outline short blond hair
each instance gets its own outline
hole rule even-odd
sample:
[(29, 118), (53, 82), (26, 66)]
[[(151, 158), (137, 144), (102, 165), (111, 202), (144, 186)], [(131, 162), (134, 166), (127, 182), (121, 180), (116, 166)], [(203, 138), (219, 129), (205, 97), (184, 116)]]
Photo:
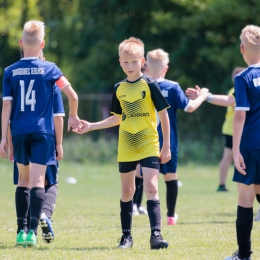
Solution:
[(144, 43), (139, 39), (134, 37), (130, 37), (130, 38), (125, 40), (119, 44), (118, 50), (119, 54), (119, 58), (122, 54), (131, 54), (140, 56), (142, 59), (144, 56)]
[(162, 49), (154, 49), (156, 50), (149, 51), (147, 54), (147, 63), (148, 67), (152, 74), (162, 70), (163, 69), (168, 65), (169, 61), (169, 54)]
[(253, 25), (247, 25), (242, 31), (240, 37), (242, 43), (245, 47), (247, 49), (255, 51), (260, 52), (260, 27)]
[(245, 70), (247, 68), (245, 67), (235, 67), (232, 72), (232, 80), (234, 83), (234, 79), (237, 74)]
[(43, 42), (45, 33), (45, 26), (43, 22), (35, 20), (31, 20), (31, 21), (26, 22), (24, 26), (22, 37), (23, 44), (28, 46), (33, 47), (38, 46)]

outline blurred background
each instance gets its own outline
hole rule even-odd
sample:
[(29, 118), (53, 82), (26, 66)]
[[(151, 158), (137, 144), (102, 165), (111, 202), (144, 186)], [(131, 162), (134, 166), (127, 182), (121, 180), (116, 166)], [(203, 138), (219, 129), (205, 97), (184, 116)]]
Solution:
[[(146, 52), (156, 48), (161, 48), (170, 54), (169, 68), (166, 78), (179, 82), (183, 90), (189, 87), (193, 87), (197, 84), (201, 87), (208, 87), (212, 93), (226, 94), (232, 86), (231, 73), (235, 66), (246, 66), (239, 51), (239, 38), (242, 28), (249, 24), (260, 25), (260, 0), (254, 0), (114, 0), (0, 0), (0, 79), (2, 83), (4, 68), (20, 58), (18, 41), (21, 36), (24, 23), (28, 20), (36, 19), (44, 21), (46, 25), (46, 46), (44, 50), (45, 58), (57, 64), (72, 84), (79, 96), (79, 116), (89, 121), (97, 121), (109, 116), (111, 97), (114, 84), (126, 78), (118, 62), (118, 44), (125, 39), (134, 36), (143, 40)], [(201, 163), (217, 163), (221, 157), (224, 141), (221, 131), (226, 109), (205, 103), (191, 115), (182, 111), (178, 111), (179, 163), (186, 163), (192, 160)], [(66, 131), (66, 126), (64, 132), (64, 148), (69, 150), (64, 159), (82, 161), (95, 158), (102, 162), (111, 159), (111, 154), (116, 157), (116, 150), (117, 128), (93, 132), (84, 137), (80, 137)], [(67, 99), (63, 98), (67, 113)]]

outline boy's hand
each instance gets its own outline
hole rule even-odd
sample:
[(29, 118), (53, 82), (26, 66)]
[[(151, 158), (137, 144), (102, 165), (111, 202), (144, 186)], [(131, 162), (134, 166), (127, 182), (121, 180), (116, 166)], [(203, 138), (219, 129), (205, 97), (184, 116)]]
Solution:
[(198, 92), (199, 90), (199, 96), (203, 96), (205, 102), (206, 98), (207, 100), (209, 90), (207, 88), (203, 88), (201, 89), (197, 86), (195, 86), (199, 88)]
[(7, 139), (2, 139), (0, 145), (0, 157), (5, 158), (7, 157), (8, 146)]
[(63, 157), (63, 149), (62, 145), (56, 145), (56, 159), (57, 161), (62, 159)]
[(13, 147), (14, 146), (8, 145), (8, 157), (11, 162), (14, 162)]
[(82, 126), (80, 127), (82, 128), (72, 129), (73, 132), (79, 134), (83, 134), (88, 132), (91, 131), (91, 123), (87, 122), (89, 121), (80, 120)]
[(199, 94), (201, 89), (197, 86), (196, 85), (196, 89), (194, 88), (187, 88), (185, 92), (186, 95), (189, 99), (194, 100), (198, 97)]
[(167, 163), (170, 159), (171, 161), (171, 153), (170, 148), (166, 148), (163, 146), (160, 153), (160, 163), (163, 164)]
[(233, 154), (234, 160), (234, 164), (236, 168), (241, 174), (246, 175), (245, 168), (246, 170), (246, 168), (243, 157), (240, 152), (234, 152)]
[(78, 129), (82, 127), (81, 121), (80, 120), (78, 116), (70, 116), (68, 120), (68, 130), (69, 132), (71, 128), (74, 129)]

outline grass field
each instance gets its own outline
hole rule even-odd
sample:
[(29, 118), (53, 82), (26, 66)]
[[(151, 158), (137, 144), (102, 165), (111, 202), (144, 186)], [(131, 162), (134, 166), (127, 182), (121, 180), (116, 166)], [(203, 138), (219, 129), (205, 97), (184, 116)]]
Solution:
[[(59, 180), (59, 191), (56, 209), (53, 216), (55, 235), (55, 241), (49, 245), (44, 243), (41, 239), (41, 230), (39, 230), (39, 241), (36, 249), (15, 247), (16, 227), (16, 221), (14, 201), (15, 186), (12, 185), (12, 165), (1, 159), (0, 170), (0, 214), (1, 218), (0, 233), (0, 259), (40, 259), (60, 259), (64, 260), (71, 259), (149, 259), (200, 260), (205, 259), (210, 260), (221, 259), (237, 250), (235, 231), (235, 225), (237, 202), (237, 192), (236, 185), (231, 182), (232, 168), (230, 172), (227, 185), (230, 190), (230, 193), (216, 193), (218, 178), (218, 166), (200, 166), (196, 165), (180, 166), (178, 172), (183, 185), (179, 190), (179, 195), (176, 211), (180, 217), (176, 226), (166, 226), (165, 185), (160, 176), (160, 193), (163, 221), (162, 234), (169, 243), (169, 248), (165, 250), (150, 250), (149, 245), (150, 230), (148, 216), (137, 216), (133, 218), (133, 226), (132, 230), (134, 245), (132, 249), (126, 250), (116, 250), (117, 241), (121, 236), (119, 212), (120, 181), (116, 163), (107, 165), (76, 164), (61, 162)], [(253, 260), (260, 259), (259, 241), (260, 237), (260, 223), (255, 222), (252, 234)], [(66, 183), (67, 177), (74, 177), (79, 181), (75, 185)], [(259, 207), (255, 201), (254, 215)]]

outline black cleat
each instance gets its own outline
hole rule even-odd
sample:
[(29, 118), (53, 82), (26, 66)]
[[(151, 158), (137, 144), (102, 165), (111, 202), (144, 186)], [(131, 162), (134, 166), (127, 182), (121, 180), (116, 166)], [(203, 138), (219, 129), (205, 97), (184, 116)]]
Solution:
[(168, 248), (168, 242), (164, 240), (160, 233), (161, 232), (156, 231), (151, 235), (150, 242), (151, 249), (158, 249), (156, 250), (161, 249)]
[(133, 246), (133, 242), (131, 234), (129, 235), (122, 235), (121, 239), (117, 242), (120, 242), (119, 246), (117, 248), (123, 249), (130, 248)]

